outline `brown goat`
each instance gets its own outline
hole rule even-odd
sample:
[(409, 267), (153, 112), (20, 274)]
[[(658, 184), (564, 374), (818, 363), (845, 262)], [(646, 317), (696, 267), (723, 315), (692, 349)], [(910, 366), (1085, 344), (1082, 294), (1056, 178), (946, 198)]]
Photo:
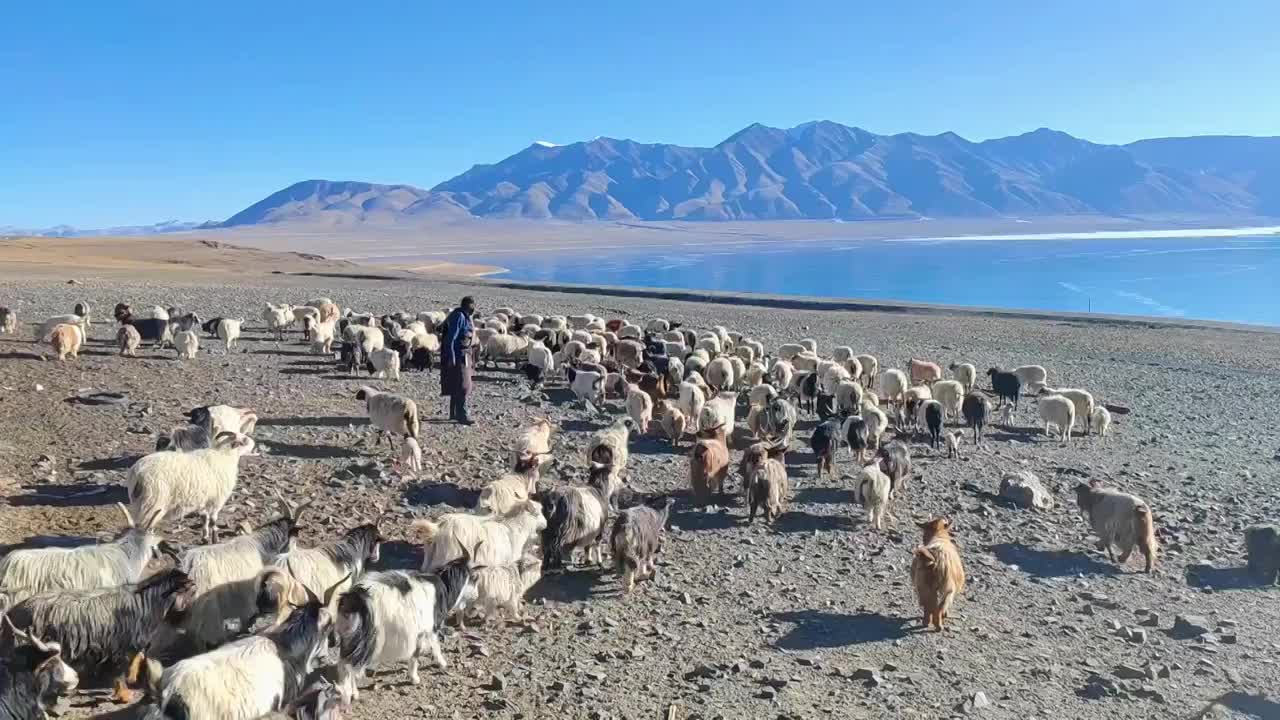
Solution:
[(50, 343), (59, 360), (63, 362), (69, 354), (72, 358), (77, 358), (83, 339), (83, 335), (81, 329), (73, 324), (58, 324), (51, 330)]
[(937, 518), (919, 525), (923, 531), (922, 544), (914, 550), (911, 568), (911, 579), (924, 615), (923, 624), (941, 631), (945, 620), (949, 616), (951, 604), (956, 596), (964, 590), (965, 574), (959, 552), (949, 534), (950, 524), (945, 518)]
[(694, 445), (690, 457), (690, 482), (695, 502), (701, 505), (709, 504), (712, 491), (723, 495), (724, 483), (729, 471), (730, 462), (728, 448), (722, 439), (712, 438), (699, 439)]

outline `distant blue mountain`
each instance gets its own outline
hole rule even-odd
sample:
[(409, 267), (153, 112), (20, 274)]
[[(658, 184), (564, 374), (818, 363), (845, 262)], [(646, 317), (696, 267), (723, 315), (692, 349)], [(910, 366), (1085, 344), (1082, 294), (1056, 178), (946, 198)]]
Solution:
[(22, 228), (14, 226), (0, 226), (0, 236), (34, 236), (57, 237), (110, 236), (132, 236), (151, 235), (222, 227), (220, 222), (186, 222), (171, 220), (150, 225), (109, 227), (105, 228), (79, 228), (68, 225), (61, 225), (45, 228)]

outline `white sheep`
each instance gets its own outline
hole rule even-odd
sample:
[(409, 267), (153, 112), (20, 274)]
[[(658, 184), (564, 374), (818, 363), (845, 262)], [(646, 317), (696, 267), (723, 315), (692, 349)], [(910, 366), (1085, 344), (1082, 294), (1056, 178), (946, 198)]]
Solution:
[(746, 367), (743, 379), (739, 386), (740, 388), (751, 389), (759, 386), (763, 384), (768, 372), (766, 368), (762, 363), (757, 361), (752, 363)]
[(313, 327), (312, 332), (310, 351), (314, 354), (323, 355), (332, 355), (335, 338), (336, 327), (333, 322), (323, 322)]
[(806, 372), (816, 372), (819, 361), (821, 360), (817, 354), (807, 350), (798, 354), (791, 359), (791, 363), (797, 371)]
[[(217, 337), (223, 340), (226, 352), (230, 353), (233, 347), (238, 341), (240, 337), (244, 319), (223, 318), (219, 322), (215, 330)], [(328, 326), (330, 340), (332, 340), (332, 323)]]
[(206, 543), (216, 541), (216, 523), (219, 514), (234, 490), (237, 482), (239, 458), (253, 451), (255, 441), (244, 435), (232, 432), (225, 432), (214, 436), (213, 447), (189, 452), (156, 452), (139, 459), (130, 469), (125, 481), (132, 517), (155, 517), (156, 526), (195, 513), (203, 515), (203, 537)]
[(868, 447), (879, 449), (881, 438), (888, 425), (888, 417), (881, 409), (870, 401), (875, 395), (869, 393), (864, 397), (861, 407), (861, 416), (864, 421), (867, 431)]
[(867, 510), (867, 521), (876, 529), (883, 530), (885, 526), (884, 519), (887, 512), (891, 497), (892, 485), (888, 476), (882, 472), (878, 463), (874, 463), (863, 467), (855, 482), (855, 500)]
[(661, 334), (670, 331), (670, 322), (661, 318), (653, 318), (645, 326), (646, 331), (653, 334)]
[(1058, 430), (1058, 435), (1063, 442), (1069, 444), (1073, 425), (1075, 420), (1076, 410), (1074, 403), (1069, 399), (1060, 395), (1051, 394), (1038, 396), (1038, 415), (1045, 423), (1045, 435), (1050, 436), (1050, 426), (1054, 425)]
[(862, 369), (861, 379), (865, 387), (869, 388), (877, 381), (879, 370), (879, 363), (876, 357), (869, 354), (861, 354), (854, 357), (858, 361)]
[(542, 507), (537, 501), (527, 500), (504, 515), (479, 515), (467, 513), (451, 513), (441, 516), (437, 521), (419, 520), (411, 524), (414, 530), (420, 533), (424, 542), (423, 571), (431, 571), (442, 567), (467, 553), (476, 565), (487, 566), (501, 565), (517, 561), (524, 553), (526, 545), (537, 533), (546, 528), (546, 521)]
[(900, 404), (904, 403), (904, 395), (909, 386), (906, 376), (900, 369), (890, 368), (880, 375), (878, 389), (878, 395), (881, 400), (890, 405)]
[(955, 380), (961, 383), (966, 393), (971, 391), (976, 387), (977, 375), (976, 367), (970, 363), (952, 363), (949, 367)]
[[(321, 321), (321, 313), (319, 307), (302, 306), (291, 308), (293, 318), (293, 322), (300, 324), (304, 329), (312, 328)], [(309, 330), (304, 331), (309, 332)]]
[(578, 315), (569, 315), (566, 319), (570, 328), (574, 330), (585, 330), (598, 318), (590, 313)]
[(701, 350), (706, 353), (708, 358), (714, 358), (720, 355), (722, 351), (722, 344), (720, 338), (715, 335), (704, 335), (699, 338), (694, 346), (695, 351)]
[(746, 345), (737, 345), (734, 349), (734, 355), (742, 360), (746, 363), (752, 363), (759, 357), (755, 354), (755, 350), (752, 346)]
[(1011, 372), (1019, 378), (1024, 394), (1034, 395), (1041, 391), (1047, 383), (1047, 371), (1043, 366), (1037, 365), (1027, 365), (1014, 368)]
[(1100, 437), (1105, 438), (1109, 429), (1112, 420), (1111, 414), (1107, 408), (1101, 405), (1099, 405), (1094, 408), (1091, 420), (1092, 429), (1097, 432)]
[(224, 432), (237, 432), (251, 436), (256, 428), (258, 417), (252, 409), (246, 408), (238, 408), (226, 405), (215, 405), (196, 408), (189, 412), (188, 416), (192, 424), (204, 427), (211, 438), (215, 437)]
[(652, 419), (654, 407), (652, 398), (637, 385), (628, 382), (625, 403), (628, 414), (635, 423), (638, 430), (641, 434), (647, 433)]
[(377, 444), (381, 444), (384, 435), (389, 434), (394, 444), (394, 436), (418, 438), (420, 423), (417, 405), (412, 399), (401, 395), (378, 391), (365, 385), (357, 391), (356, 400), (365, 400), (367, 413), (377, 433)]
[(294, 318), (291, 307), (287, 304), (277, 306), (267, 303), (263, 309), (262, 317), (267, 327), (272, 333), (277, 342), (282, 340), (285, 329), (294, 322)]
[(1092, 394), (1087, 391), (1079, 389), (1060, 389), (1043, 386), (1040, 392), (1065, 397), (1071, 401), (1075, 408), (1075, 419), (1080, 421), (1084, 428), (1086, 435), (1091, 432), (1092, 419), (1096, 405)]
[(400, 355), (396, 350), (382, 348), (369, 353), (368, 360), (376, 377), (389, 379), (396, 382), (400, 379)]
[(609, 427), (595, 433), (588, 442), (586, 456), (588, 463), (611, 466), (614, 477), (620, 477), (626, 468), (629, 457), (629, 438), (635, 432), (641, 431), (632, 417), (622, 417)]
[(87, 335), (87, 328), (82, 316), (71, 314), (51, 316), (35, 329), (34, 337), (34, 341), (38, 343), (46, 341), (56, 326), (63, 324), (69, 324), (80, 328), (81, 332)]
[(197, 355), (199, 347), (199, 336), (193, 331), (187, 330), (176, 333), (173, 339), (173, 343), (179, 359), (194, 359)]
[(941, 403), (946, 417), (959, 418), (962, 404), (966, 391), (965, 385), (957, 380), (940, 380), (932, 384), (931, 390), (933, 399)]
[(685, 415), (675, 404), (668, 400), (662, 400), (662, 406), (661, 425), (664, 433), (671, 442), (673, 447), (678, 447), (686, 429), (687, 419)]
[(700, 412), (697, 425), (700, 432), (705, 431), (713, 431), (718, 429), (726, 434), (732, 434), (736, 421), (736, 409), (737, 397), (735, 393), (727, 392), (718, 394), (714, 397), (707, 400)]
[(864, 391), (862, 385), (852, 378), (839, 381), (834, 392), (837, 413), (853, 413), (860, 412)]
[(816, 340), (809, 338), (804, 338), (797, 342), (808, 352), (816, 355), (818, 351), (818, 348)]
[(72, 358), (77, 358), (84, 340), (84, 334), (82, 328), (77, 325), (63, 323), (55, 326), (48, 335), (50, 344), (59, 361), (64, 361), (69, 354)]
[(500, 334), (489, 338), (483, 347), (485, 357), (496, 366), (497, 362), (509, 362), (517, 364), (526, 358), (530, 342), (527, 338), (517, 335)]

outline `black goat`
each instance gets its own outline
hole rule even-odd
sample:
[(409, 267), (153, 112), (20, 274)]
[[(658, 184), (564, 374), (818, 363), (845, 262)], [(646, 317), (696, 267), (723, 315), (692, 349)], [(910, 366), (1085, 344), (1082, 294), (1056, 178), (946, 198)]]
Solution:
[(1021, 389), (1021, 379), (1014, 373), (1001, 370), (993, 367), (989, 369), (987, 373), (991, 377), (992, 388), (1001, 401), (1001, 406), (1007, 400), (1012, 400), (1016, 412)]
[(962, 404), (962, 413), (966, 423), (973, 428), (975, 445), (980, 443), (988, 417), (991, 411), (989, 400), (984, 396), (975, 392), (971, 392), (964, 397)]

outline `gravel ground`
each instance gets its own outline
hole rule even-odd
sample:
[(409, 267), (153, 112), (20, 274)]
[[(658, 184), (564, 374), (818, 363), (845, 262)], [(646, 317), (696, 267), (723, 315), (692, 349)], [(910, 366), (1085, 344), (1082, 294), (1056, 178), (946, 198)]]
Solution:
[[(0, 339), (0, 539), (7, 547), (64, 536), (101, 538), (118, 528), (123, 471), (190, 407), (223, 402), (257, 409), (260, 456), (242, 461), (240, 485), (221, 521), (227, 527), (268, 519), (271, 492), (316, 500), (303, 542), (318, 543), (390, 506), (382, 566), (416, 567), (421, 552), (408, 536), (409, 521), (468, 504), (500, 470), (509, 443), (530, 415), (546, 413), (560, 424), (552, 480), (581, 478), (586, 438), (609, 420), (572, 407), (558, 388), (544, 406), (523, 404), (523, 379), (507, 370), (478, 372), (471, 429), (445, 424), (436, 375), (407, 374), (395, 388), (420, 400), (425, 468), (416, 479), (393, 471), (387, 451), (375, 447), (354, 390), (363, 382), (306, 353), (296, 334), (280, 347), (266, 339), (258, 317), (261, 304), (329, 295), (345, 306), (378, 312), (446, 307), (468, 291), (479, 296), (482, 310), (504, 305), (539, 313), (593, 312), (604, 317), (667, 317), (700, 328), (717, 322), (759, 338), (769, 347), (805, 336), (875, 354), (886, 368), (916, 357), (990, 365), (1044, 364), (1057, 385), (1087, 388), (1104, 401), (1130, 407), (1105, 440), (1077, 437), (1068, 448), (1037, 434), (1030, 402), (1011, 426), (993, 428), (980, 449), (966, 441), (963, 460), (948, 460), (921, 444), (912, 445), (917, 476), (894, 508), (888, 532), (870, 529), (850, 501), (852, 460), (842, 452), (839, 481), (816, 481), (807, 448), (789, 455), (793, 492), (788, 512), (773, 526), (745, 524), (742, 506), (696, 510), (686, 502), (687, 458), (656, 438), (634, 440), (627, 481), (634, 493), (678, 493), (658, 579), (623, 598), (613, 571), (578, 570), (545, 579), (532, 591), (528, 623), (494, 621), (445, 638), (450, 671), (424, 670), (422, 686), (410, 686), (404, 667), (383, 669), (352, 711), (352, 717), (776, 718), (871, 717), (1143, 718), (1195, 716), (1217, 699), (1209, 717), (1280, 717), (1280, 604), (1276, 590), (1253, 586), (1243, 576), (1242, 528), (1278, 517), (1279, 409), (1270, 396), (1280, 384), (1280, 335), (1223, 330), (924, 314), (803, 311), (500, 289), (438, 282), (379, 282), (281, 276), (228, 285), (167, 280), (66, 285), (49, 281), (0, 280), (0, 303), (16, 308), (25, 322), (69, 310), (76, 299), (87, 298), (104, 318), (115, 303), (182, 305), (203, 315), (249, 316), (248, 341), (229, 357), (206, 342), (195, 362), (178, 362), (171, 350), (120, 359), (107, 343), (114, 329), (100, 322), (79, 361), (42, 361), (26, 327)], [(1082, 479), (1099, 479), (1148, 499), (1164, 549), (1156, 575), (1110, 565), (1075, 510), (1071, 488)], [(946, 633), (923, 633), (907, 574), (918, 521), (941, 513), (952, 517), (970, 580)], [(1012, 508), (995, 497), (1002, 472), (1034, 471), (1056, 497), (1056, 508), (1041, 512)], [(91, 689), (75, 698), (66, 717), (131, 716)], [(125, 406), (89, 406), (67, 401), (85, 388), (129, 393)], [(1171, 630), (1178, 615), (1202, 616), (1207, 633), (1185, 640)], [(199, 523), (192, 519), (170, 533), (179, 542), (196, 542)], [(797, 445), (807, 440), (812, 418), (805, 418)]]

